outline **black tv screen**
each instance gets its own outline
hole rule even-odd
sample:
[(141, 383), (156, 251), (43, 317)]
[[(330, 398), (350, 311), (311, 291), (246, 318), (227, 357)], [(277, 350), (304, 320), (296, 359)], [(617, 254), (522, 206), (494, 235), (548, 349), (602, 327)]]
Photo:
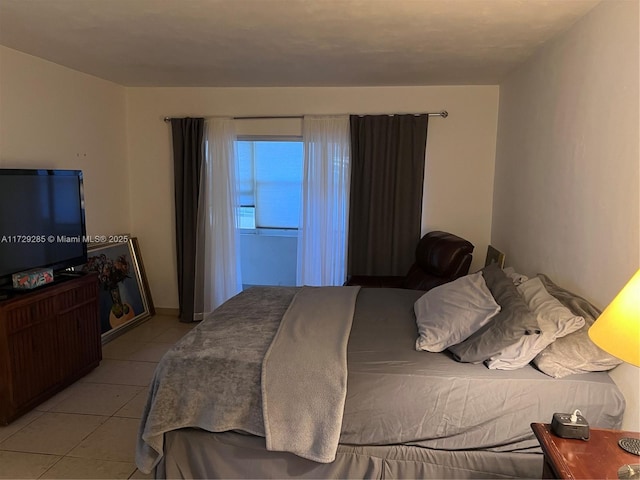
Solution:
[(46, 267), (59, 270), (85, 263), (87, 257), (82, 172), (78, 170), (48, 170), (0, 169), (0, 279), (8, 277), (12, 274), (36, 268)]

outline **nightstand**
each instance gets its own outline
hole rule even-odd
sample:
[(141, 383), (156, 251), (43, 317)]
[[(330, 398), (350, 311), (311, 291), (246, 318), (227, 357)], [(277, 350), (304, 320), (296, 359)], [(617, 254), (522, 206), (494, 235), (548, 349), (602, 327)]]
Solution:
[(544, 463), (542, 478), (547, 479), (618, 479), (618, 469), (625, 464), (640, 464), (640, 457), (627, 452), (618, 446), (618, 439), (625, 437), (631, 437), (640, 438), (640, 433), (606, 429), (590, 428), (590, 439), (586, 441), (578, 439), (569, 439), (561, 438), (552, 433), (550, 424), (532, 423), (531, 428), (539, 441), (544, 454)]

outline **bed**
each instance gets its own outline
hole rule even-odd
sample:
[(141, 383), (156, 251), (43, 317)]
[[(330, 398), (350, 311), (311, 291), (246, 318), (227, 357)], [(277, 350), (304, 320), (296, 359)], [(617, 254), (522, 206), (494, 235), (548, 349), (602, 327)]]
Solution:
[(413, 305), (425, 292), (411, 290), (346, 287), (252, 287), (228, 301), (182, 339), (163, 358), (156, 371), (141, 424), (136, 457), (137, 466), (144, 472), (154, 471), (156, 478), (538, 478), (542, 470), (542, 454), (529, 423), (550, 421), (554, 412), (569, 412), (579, 408), (591, 425), (603, 428), (620, 428), (625, 405), (623, 396), (605, 371), (554, 379), (529, 365), (512, 371), (489, 370), (484, 364), (458, 363), (447, 351), (436, 353), (415, 350), (417, 331)]

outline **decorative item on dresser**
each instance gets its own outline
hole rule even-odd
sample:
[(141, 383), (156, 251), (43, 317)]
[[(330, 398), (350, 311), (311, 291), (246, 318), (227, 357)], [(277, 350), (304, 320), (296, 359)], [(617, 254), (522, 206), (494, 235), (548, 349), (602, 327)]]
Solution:
[(16, 295), (0, 303), (0, 424), (6, 424), (25, 413), (86, 374), (98, 365), (102, 357), (100, 330), (98, 318), (98, 283), (96, 274), (87, 274), (69, 278), (45, 287)]

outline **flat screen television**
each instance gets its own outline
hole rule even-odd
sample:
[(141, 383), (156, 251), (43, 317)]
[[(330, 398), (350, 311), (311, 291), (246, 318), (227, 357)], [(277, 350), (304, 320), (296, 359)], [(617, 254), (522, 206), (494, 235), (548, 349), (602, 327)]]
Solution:
[(0, 285), (10, 284), (12, 274), (33, 269), (46, 267), (58, 271), (86, 263), (87, 259), (86, 234), (83, 189), (83, 175), (81, 170), (15, 169), (0, 169)]

